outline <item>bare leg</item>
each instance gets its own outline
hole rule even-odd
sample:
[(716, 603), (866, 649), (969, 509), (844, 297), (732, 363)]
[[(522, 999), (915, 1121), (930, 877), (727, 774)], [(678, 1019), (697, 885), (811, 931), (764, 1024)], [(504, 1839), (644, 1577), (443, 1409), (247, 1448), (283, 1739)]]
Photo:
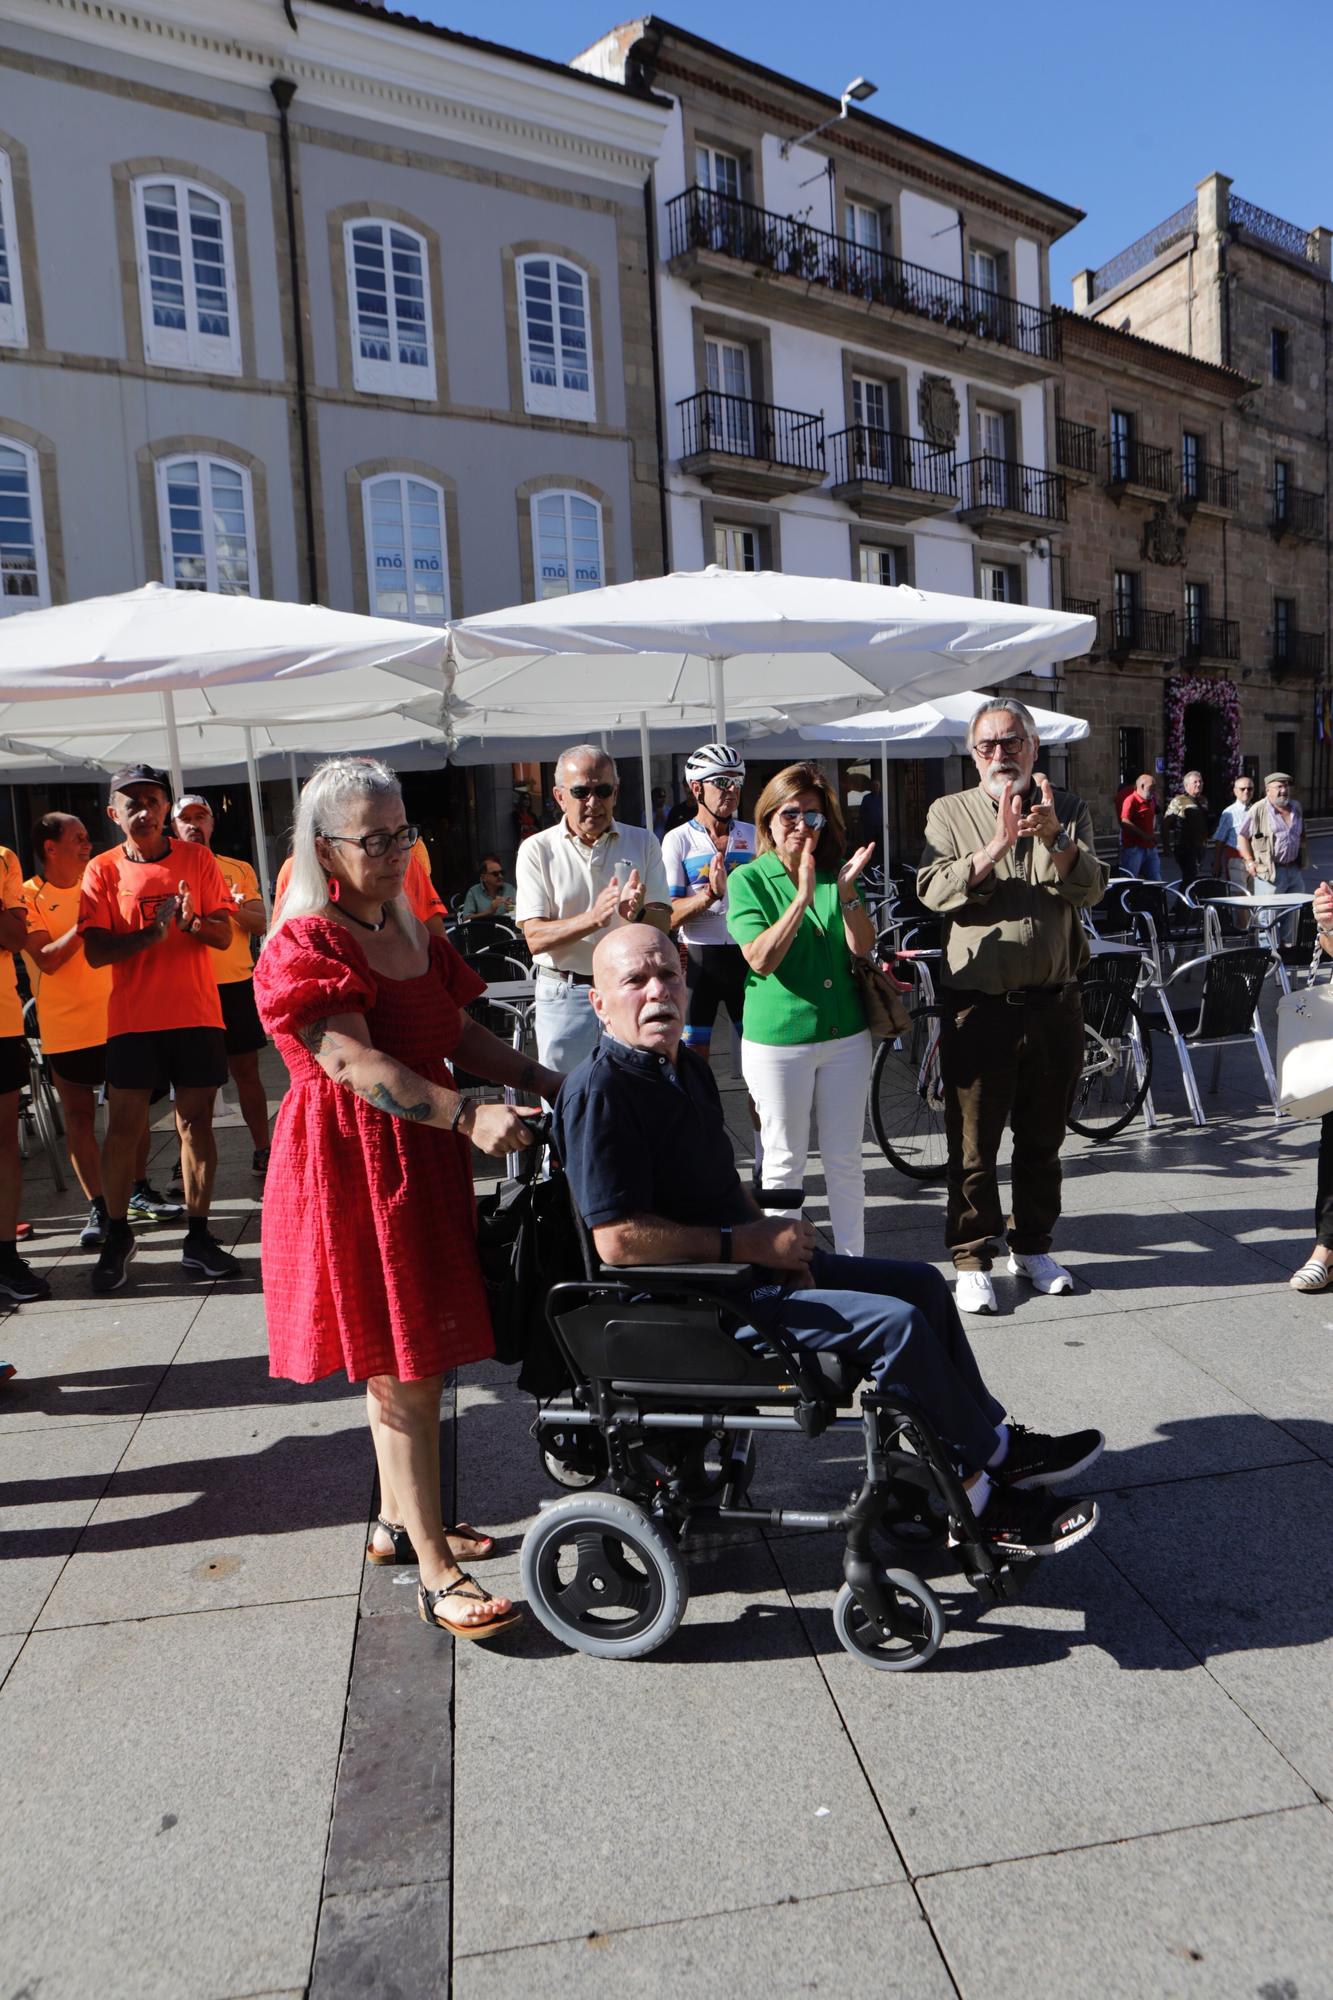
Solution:
[(101, 1178), (109, 1217), (114, 1221), (125, 1221), (133, 1181), (148, 1129), (150, 1094), (147, 1090), (129, 1090), (108, 1086), (108, 1123), (101, 1156)]
[(216, 1144), (213, 1129), (213, 1112), (216, 1090), (212, 1087), (178, 1087), (176, 1094), (176, 1119), (180, 1140), (186, 1208), (191, 1220), (208, 1217), (217, 1162)]
[(13, 1245), (17, 1231), (20, 1195), (21, 1167), (18, 1138), (19, 1091), (0, 1094), (0, 1240)]
[[(381, 1449), (381, 1428), (383, 1421), (380, 1404), (374, 1391), (367, 1388), (367, 1411), (379, 1468), (380, 1510), (382, 1519), (400, 1528), (405, 1525), (400, 1496), (391, 1483), (391, 1475), (386, 1469), (386, 1456)], [(454, 1554), (466, 1562), (489, 1553), (492, 1540), (489, 1536), (462, 1534), (459, 1530), (471, 1524), (461, 1523), (455, 1525), (448, 1542)], [(377, 1525), (372, 1531), (372, 1539), (377, 1549), (386, 1556), (392, 1554), (392, 1543), (385, 1530)], [(440, 1428), (437, 1420), (434, 1433), (435, 1492), (440, 1493)]]
[(73, 1170), (85, 1196), (90, 1202), (102, 1194), (101, 1158), (96, 1135), (96, 1094), (92, 1087), (72, 1082), (52, 1071), (65, 1122), (67, 1151)]
[[(444, 1532), (440, 1502), (439, 1419), (443, 1377), (404, 1382), (387, 1375), (376, 1375), (367, 1382), (368, 1400), (378, 1407), (370, 1420), (387, 1519), (401, 1518), (416, 1549), (421, 1580), (428, 1590), (437, 1590), (459, 1579), (461, 1572)], [(457, 1597), (449, 1600), (449, 1618), (462, 1623), (484, 1623), (510, 1609), (510, 1600), (498, 1597), (480, 1600)], [(394, 1498), (395, 1512), (389, 1514), (386, 1495)]]
[(269, 1146), (269, 1126), (267, 1100), (259, 1072), (259, 1054), (255, 1051), (229, 1054), (228, 1060), (230, 1073), (236, 1084), (240, 1108), (256, 1151)]

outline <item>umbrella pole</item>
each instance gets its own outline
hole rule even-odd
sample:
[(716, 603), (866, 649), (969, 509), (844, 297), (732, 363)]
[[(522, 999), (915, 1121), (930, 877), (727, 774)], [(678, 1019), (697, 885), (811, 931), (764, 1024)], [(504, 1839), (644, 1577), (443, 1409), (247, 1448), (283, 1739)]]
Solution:
[(651, 832), (653, 823), (651, 795), (650, 741), (646, 712), (641, 711), (639, 718), (639, 735), (644, 826)]
[(271, 888), (258, 773), (254, 755), (252, 729), (247, 726), (242, 731), (245, 749), (257, 867), (265, 910), (271, 910)]
[(724, 659), (720, 656), (709, 656), (710, 693), (714, 712), (715, 737), (718, 742), (726, 741), (726, 720), (724, 682)]
[(889, 825), (888, 752), (887, 740), (881, 739), (879, 746), (880, 754), (881, 798), (881, 853), (879, 857), (887, 893), (889, 881), (890, 853)]
[(297, 773), (297, 760), (295, 751), (290, 751), (288, 755), (289, 775), (291, 789), (293, 816), (298, 810), (300, 798), (300, 786)]
[(183, 793), (183, 780), (176, 719), (172, 694), (165, 690), (161, 695), (164, 722), (168, 748), (168, 758), (174, 798), (178, 799)]

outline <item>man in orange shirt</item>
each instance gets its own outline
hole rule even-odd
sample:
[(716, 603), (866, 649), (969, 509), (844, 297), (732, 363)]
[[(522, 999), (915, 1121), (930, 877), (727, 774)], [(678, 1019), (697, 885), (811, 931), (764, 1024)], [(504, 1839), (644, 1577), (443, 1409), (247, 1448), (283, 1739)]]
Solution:
[(92, 1276), (92, 1289), (100, 1295), (121, 1288), (135, 1247), (127, 1216), (135, 1159), (145, 1132), (153, 1092), (174, 1086), (189, 1224), (181, 1258), (183, 1269), (210, 1278), (240, 1276), (241, 1264), (214, 1240), (207, 1225), (217, 1153), (211, 1122), (216, 1091), (227, 1078), (227, 1061), (222, 1009), (208, 951), (222, 952), (232, 940), (231, 896), (212, 854), (197, 844), (175, 841), (164, 831), (172, 796), (165, 776), (144, 764), (123, 768), (112, 780), (108, 815), (125, 836), (124, 844), (92, 858), (84, 874), (78, 922), (89, 966), (112, 967), (106, 1064), (109, 1123), (101, 1162), (108, 1217), (107, 1239)]
[(51, 1287), (18, 1255), (17, 1244), (21, 1173), (18, 1128), (20, 1092), (28, 1083), (28, 1051), (13, 953), (23, 945), (26, 935), (26, 914), (23, 900), (21, 867), (14, 852), (0, 845), (0, 1299), (19, 1304), (47, 1298)]
[[(262, 937), (268, 923), (255, 871), (249, 864), (236, 858), (214, 855), (230, 895), (233, 936), (223, 953), (212, 962), (222, 1006), (229, 1071), (237, 1087), (240, 1108), (253, 1142), (252, 1171), (262, 1178), (267, 1171), (269, 1152), (269, 1125), (266, 1095), (259, 1071), (259, 1054), (268, 1044), (254, 1004), (251, 937)], [(178, 839), (211, 849), (215, 818), (204, 795), (187, 792), (176, 803), (171, 820)]]
[[(107, 1021), (112, 969), (89, 967), (77, 926), (83, 873), (91, 856), (91, 842), (83, 823), (75, 816), (53, 811), (37, 822), (32, 838), (36, 870), (23, 889), (29, 927), (23, 948), (35, 1001), (42, 1052), (60, 1100), (70, 1162), (91, 1208), (79, 1238), (81, 1248), (100, 1250), (107, 1238), (107, 1219), (96, 1130), (97, 1091), (105, 1082)], [(185, 1210), (153, 1190), (147, 1178), (149, 1135), (145, 1124), (128, 1214), (163, 1221), (179, 1220)]]

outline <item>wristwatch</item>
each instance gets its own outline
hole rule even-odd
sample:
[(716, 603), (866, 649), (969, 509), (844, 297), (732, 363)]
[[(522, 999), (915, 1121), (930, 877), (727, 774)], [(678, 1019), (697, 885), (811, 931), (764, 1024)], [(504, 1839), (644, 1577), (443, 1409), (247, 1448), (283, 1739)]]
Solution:
[(1062, 828), (1056, 839), (1051, 845), (1050, 852), (1057, 854), (1066, 852), (1075, 844), (1066, 830)]

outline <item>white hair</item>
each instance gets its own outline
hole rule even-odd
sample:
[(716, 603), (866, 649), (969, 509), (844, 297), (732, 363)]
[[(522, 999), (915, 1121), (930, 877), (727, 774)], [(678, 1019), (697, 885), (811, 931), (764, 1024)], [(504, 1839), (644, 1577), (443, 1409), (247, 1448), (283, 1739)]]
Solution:
[[(269, 931), (266, 944), (270, 944), (282, 926), (294, 918), (321, 913), (328, 902), (328, 877), (316, 851), (316, 835), (341, 832), (347, 807), (357, 800), (401, 798), (400, 781), (388, 766), (376, 759), (343, 757), (328, 760), (318, 767), (302, 789), (292, 832), (292, 870), (278, 916)], [(414, 921), (402, 893), (391, 904), (397, 922), (411, 932)]]
[(977, 726), (983, 716), (992, 713), (1009, 713), (1018, 718), (1025, 732), (1033, 744), (1040, 745), (1040, 736), (1034, 717), (1026, 705), (1016, 698), (997, 696), (986, 701), (972, 714), (967, 733), (967, 743), (970, 750), (973, 744)]
[(619, 776), (615, 758), (602, 746), (589, 743), (581, 743), (562, 750), (555, 763), (555, 783), (563, 786), (564, 780), (562, 774), (571, 762), (592, 759), (596, 765), (608, 768), (614, 781), (618, 784)]

